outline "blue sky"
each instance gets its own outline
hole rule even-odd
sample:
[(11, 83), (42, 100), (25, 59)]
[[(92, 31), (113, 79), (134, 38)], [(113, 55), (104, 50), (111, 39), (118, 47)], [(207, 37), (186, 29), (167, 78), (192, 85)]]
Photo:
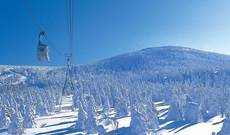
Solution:
[[(74, 0), (75, 4), (75, 19), (74, 56), (74, 64), (81, 64), (89, 63), (116, 55), (141, 49), (149, 47), (164, 46), (172, 45), (177, 46), (185, 46), (205, 50), (213, 51), (221, 53), (230, 54), (230, 0)], [(48, 38), (57, 49), (64, 53), (68, 52), (68, 40), (65, 4), (65, 0), (5, 0), (0, 2), (0, 55), (0, 64), (17, 65), (64, 65), (64, 56), (57, 53), (51, 45), (51, 63), (47, 64), (37, 62), (36, 58), (37, 36), (39, 31), (37, 24), (42, 25), (48, 34)], [(30, 9), (31, 8), (36, 19), (36, 24), (31, 18), (28, 12), (28, 4)]]

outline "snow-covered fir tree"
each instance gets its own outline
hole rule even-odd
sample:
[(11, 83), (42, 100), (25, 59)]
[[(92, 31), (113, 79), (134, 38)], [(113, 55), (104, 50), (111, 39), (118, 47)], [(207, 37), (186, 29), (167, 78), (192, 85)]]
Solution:
[(115, 106), (116, 116), (117, 118), (127, 116), (128, 114), (128, 106), (125, 100), (127, 100), (123, 97), (121, 96), (119, 97), (115, 97)]
[(6, 111), (4, 106), (0, 104), (0, 128), (4, 128), (7, 127), (7, 122), (6, 115)]
[(108, 96), (105, 96), (103, 108), (104, 113), (107, 113), (110, 109), (111, 108), (110, 101)]
[(24, 128), (23, 127), (23, 119), (20, 113), (21, 112), (16, 111), (18, 110), (11, 109), (10, 119), (10, 123), (8, 129), (8, 134), (11, 135), (22, 135), (23, 133)]
[(226, 117), (223, 123), (223, 126), (221, 130), (218, 134), (219, 135), (229, 135), (230, 131), (230, 100), (228, 100), (227, 104), (228, 102), (228, 104), (225, 110), (225, 117)]
[(229, 119), (225, 119), (227, 120), (224, 120), (222, 129), (221, 130), (218, 134), (219, 135), (229, 135), (230, 131), (230, 120)]
[(159, 126), (158, 118), (156, 109), (154, 105), (152, 100), (150, 98), (152, 97), (148, 97), (146, 93), (143, 93), (142, 96), (142, 102), (139, 104), (140, 108), (139, 106), (139, 111), (144, 115), (146, 119), (146, 123), (148, 130), (155, 131)]
[(79, 130), (85, 130), (86, 128), (86, 123), (87, 115), (83, 108), (82, 104), (79, 100), (78, 104), (78, 108), (79, 106), (78, 111), (78, 117), (76, 125), (76, 129)]
[(25, 112), (25, 107), (24, 103), (23, 98), (22, 96), (18, 96), (16, 99), (17, 104), (18, 108), (17, 110), (19, 110), (19, 111), (23, 117)]
[(80, 101), (79, 102), (79, 97), (77, 92), (73, 92), (73, 94), (72, 98), (73, 102), (72, 108), (74, 111), (77, 107), (78, 108), (80, 107), (78, 106)]
[(103, 126), (101, 125), (99, 125), (97, 129), (98, 131), (98, 135), (106, 135), (106, 132)]
[(35, 112), (31, 109), (33, 109), (31, 101), (29, 98), (30, 97), (27, 97), (25, 103), (25, 112), (23, 118), (23, 124), (24, 122), (23, 126), (26, 128), (31, 128), (36, 126), (35, 120), (34, 117), (35, 117), (33, 113)]
[(39, 97), (38, 95), (37, 100), (35, 106), (36, 110), (36, 114), (40, 116), (44, 116), (48, 115), (48, 112), (46, 104), (44, 103), (40, 95)]
[(139, 112), (138, 111), (138, 110), (133, 107), (132, 107), (131, 111), (131, 115), (130, 130), (131, 134), (143, 135), (147, 135), (147, 133), (148, 131), (146, 126), (148, 125), (145, 125), (145, 119), (144, 119), (142, 114)]
[(170, 98), (170, 106), (167, 118), (168, 120), (172, 120), (179, 121), (183, 120), (183, 107), (185, 103), (185, 96), (180, 88), (176, 88), (174, 87), (173, 86), (172, 91), (173, 89), (172, 94)]
[(45, 90), (48, 92), (43, 92), (43, 99), (44, 99), (46, 103), (48, 113), (49, 112), (54, 112), (55, 108), (55, 98), (53, 93), (52, 95), (52, 89), (50, 90)]
[(184, 106), (184, 110), (183, 112), (184, 120), (191, 123), (197, 123), (201, 121), (201, 114), (200, 107), (198, 103), (192, 102), (191, 98), (189, 97), (187, 97), (186, 102), (186, 104)]
[(96, 134), (98, 133), (97, 128), (97, 122), (95, 114), (96, 111), (94, 105), (93, 96), (87, 96), (86, 99), (87, 104), (87, 108), (86, 112), (87, 112), (86, 129), (86, 133), (89, 134)]

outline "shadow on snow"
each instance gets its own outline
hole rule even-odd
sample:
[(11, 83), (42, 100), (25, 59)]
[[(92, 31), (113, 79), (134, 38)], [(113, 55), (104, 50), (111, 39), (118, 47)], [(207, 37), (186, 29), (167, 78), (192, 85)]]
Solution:
[(124, 128), (120, 128), (116, 130), (108, 132), (107, 135), (131, 135), (130, 130), (130, 128), (128, 127), (122, 127)]
[(71, 126), (71, 127), (60, 129), (58, 129), (54, 130), (41, 133), (35, 134), (38, 135), (48, 135), (46, 134), (53, 135), (59, 135), (68, 134), (75, 133), (79, 132), (79, 134), (80, 135), (82, 134), (80, 132), (82, 132), (74, 128), (74, 126)]
[(0, 128), (0, 133), (7, 132), (7, 129), (5, 128)]
[(65, 124), (76, 123), (76, 121), (69, 121), (65, 122), (61, 122), (59, 123), (46, 126), (44, 127), (49, 127), (62, 125)]
[[(169, 132), (171, 132), (176, 131), (173, 133), (176, 133), (193, 125), (197, 123), (192, 123), (185, 121), (173, 121), (173, 122), (168, 124), (161, 128), (156, 131), (159, 131), (165, 129), (165, 130), (169, 130)], [(167, 121), (165, 121), (160, 121), (160, 123), (163, 123)], [(177, 130), (178, 129), (180, 130)]]

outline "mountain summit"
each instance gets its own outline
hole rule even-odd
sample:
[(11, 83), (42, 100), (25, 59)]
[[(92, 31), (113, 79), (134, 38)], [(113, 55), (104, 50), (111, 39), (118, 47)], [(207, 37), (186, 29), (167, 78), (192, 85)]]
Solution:
[(229, 68), (230, 66), (230, 56), (221, 54), (203, 51), (184, 47), (168, 46), (164, 46), (166, 47), (156, 47), (143, 49), (139, 51), (128, 53), (121, 55), (120, 55), (91, 64), (89, 65), (95, 67), (99, 70), (103, 69), (113, 71), (129, 71), (150, 70), (157, 70), (161, 69), (174, 70), (179, 68), (184, 70), (189, 69), (204, 69)]

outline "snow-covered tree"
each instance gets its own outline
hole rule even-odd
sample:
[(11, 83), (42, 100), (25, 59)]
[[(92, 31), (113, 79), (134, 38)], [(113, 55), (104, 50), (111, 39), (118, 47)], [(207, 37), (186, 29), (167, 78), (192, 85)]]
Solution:
[(123, 117), (128, 115), (128, 108), (126, 100), (125, 102), (126, 99), (122, 97), (115, 97), (116, 101), (115, 99), (115, 105), (116, 117), (119, 117), (117, 118), (122, 117)]
[(76, 108), (79, 108), (78, 104), (79, 106), (79, 96), (77, 94), (79, 93), (75, 92), (74, 92), (72, 97), (73, 103), (72, 107), (74, 111)]
[(38, 114), (40, 116), (44, 116), (48, 115), (48, 112), (46, 104), (44, 103), (40, 96), (38, 96), (37, 99), (37, 101), (35, 105), (36, 109), (36, 114)]
[(85, 130), (86, 128), (86, 123), (87, 115), (82, 106), (82, 104), (79, 100), (78, 105), (79, 108), (78, 113), (78, 117), (76, 125), (76, 129), (81, 130)]
[(219, 135), (229, 135), (230, 131), (230, 120), (229, 119), (225, 119), (227, 120), (224, 120), (223, 126), (221, 130), (218, 134)]
[(167, 118), (168, 120), (172, 120), (179, 121), (183, 120), (183, 107), (186, 101), (185, 94), (183, 87), (182, 88), (180, 87), (175, 87), (180, 84), (173, 84), (176, 85), (172, 87), (171, 90), (172, 96), (171, 94), (170, 100), (169, 102), (170, 106)]
[(35, 111), (32, 110), (33, 108), (30, 100), (28, 96), (26, 99), (25, 106), (25, 112), (23, 118), (23, 123), (25, 124), (23, 124), (25, 128), (31, 128), (36, 126), (36, 124), (34, 118), (35, 117), (33, 113)]
[(99, 125), (97, 129), (98, 130), (98, 134), (101, 135), (106, 135), (106, 132), (103, 126), (101, 125)]
[(130, 130), (131, 134), (136, 135), (134, 134), (141, 135), (147, 135), (147, 133), (148, 131), (146, 126), (145, 123), (143, 116), (139, 111), (134, 108), (132, 108), (131, 111), (131, 115)]
[(1, 105), (0, 106), (0, 128), (5, 128), (7, 125), (6, 112), (5, 107)]
[(145, 116), (147, 119), (146, 118), (146, 123), (148, 130), (155, 131), (159, 126), (159, 124), (156, 110), (155, 109), (153, 106), (149, 106), (148, 103), (145, 107), (144, 112), (143, 112)]
[(8, 129), (8, 134), (11, 135), (22, 135), (24, 129), (23, 126), (23, 120), (21, 115), (17, 110), (16, 112), (13, 108), (11, 111), (10, 119), (10, 123)]
[(142, 93), (142, 101), (143, 102), (139, 103), (140, 108), (139, 106), (139, 111), (145, 116), (146, 120), (147, 129), (150, 130), (154, 131), (155, 130), (159, 127), (158, 117), (157, 116), (157, 112), (155, 107), (152, 101), (148, 95), (144, 93)]
[(229, 104), (226, 106), (225, 113), (225, 117), (226, 117), (223, 123), (222, 129), (221, 130), (218, 134), (219, 135), (229, 135), (230, 131), (230, 103), (229, 105), (230, 101), (229, 99), (227, 103)]
[(87, 115), (86, 126), (86, 130), (87, 134), (96, 134), (98, 133), (97, 128), (97, 122), (95, 114), (96, 110), (95, 110), (93, 98), (92, 96), (88, 96), (86, 99), (87, 103), (87, 111), (86, 109)]
[(176, 103), (171, 103), (170, 106), (168, 113), (167, 120), (174, 120), (178, 121), (183, 120), (183, 113), (178, 104)]
[(109, 111), (111, 107), (109, 97), (107, 96), (105, 96), (105, 102), (104, 100), (103, 110), (105, 113)]
[(187, 102), (185, 106), (184, 107), (184, 119), (189, 122), (193, 123), (197, 123), (201, 121), (201, 115), (200, 108), (199, 104), (198, 104), (194, 102)]
[(50, 112), (54, 112), (55, 108), (55, 98), (53, 93), (52, 95), (52, 89), (48, 90), (45, 91), (47, 91), (46, 94), (44, 92), (43, 97), (45, 99), (47, 107), (47, 111)]
[(25, 109), (25, 107), (23, 99), (23, 97), (19, 96), (16, 98), (17, 105), (18, 107), (17, 111), (18, 109), (19, 111), (20, 112), (23, 117), (25, 112), (24, 113)]

